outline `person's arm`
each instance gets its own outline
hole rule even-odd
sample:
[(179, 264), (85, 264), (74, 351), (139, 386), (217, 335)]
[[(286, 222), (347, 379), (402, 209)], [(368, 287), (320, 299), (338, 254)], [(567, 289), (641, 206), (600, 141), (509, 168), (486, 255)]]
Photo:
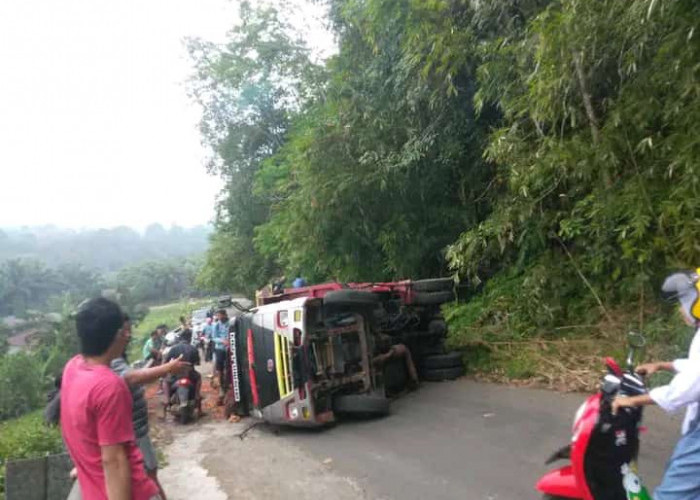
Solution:
[(687, 364), (678, 365), (679, 359), (672, 362), (651, 363), (655, 369), (640, 371), (645, 365), (640, 366), (637, 371), (648, 375), (659, 370), (678, 371), (670, 383), (650, 390), (648, 394), (631, 397), (618, 397), (613, 402), (613, 415), (621, 407), (635, 407), (656, 404), (668, 413), (672, 413), (694, 402), (700, 401), (700, 367)]
[(691, 403), (700, 401), (700, 366), (689, 365), (676, 374), (669, 384), (652, 389), (649, 394), (656, 404), (668, 412), (674, 412), (681, 408), (686, 406)]
[(634, 370), (641, 375), (649, 376), (659, 371), (681, 371), (680, 366), (676, 368), (676, 363), (684, 360), (677, 360), (673, 362), (664, 361), (660, 362), (645, 363), (639, 366)]
[(124, 444), (116, 444), (114, 445), (101, 446), (101, 456), (105, 477), (107, 496), (109, 500), (131, 500), (131, 467), (127, 455), (126, 449)]
[(191, 364), (182, 360), (182, 354), (178, 357), (156, 367), (131, 370), (128, 371), (123, 377), (127, 384), (131, 386), (145, 384), (156, 380), (169, 374), (181, 374), (186, 372), (191, 366)]
[(619, 396), (613, 400), (612, 407), (612, 414), (615, 415), (617, 414), (620, 408), (629, 407), (636, 407), (657, 404), (648, 393), (643, 395), (629, 397), (623, 396)]

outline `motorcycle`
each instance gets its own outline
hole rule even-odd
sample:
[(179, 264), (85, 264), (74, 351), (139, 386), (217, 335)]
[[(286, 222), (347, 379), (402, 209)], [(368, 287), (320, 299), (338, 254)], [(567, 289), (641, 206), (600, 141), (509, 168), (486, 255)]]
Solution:
[(169, 409), (177, 418), (180, 424), (185, 424), (193, 419), (197, 405), (195, 392), (196, 390), (194, 382), (188, 376), (183, 376), (174, 380), (171, 386), (169, 402)]
[(543, 494), (543, 500), (652, 500), (638, 475), (636, 462), (639, 450), (639, 437), (643, 411), (639, 408), (623, 408), (614, 416), (611, 410), (613, 400), (618, 396), (632, 396), (645, 394), (647, 390), (643, 378), (634, 372), (636, 352), (645, 345), (644, 337), (638, 334), (629, 334), (629, 351), (624, 372), (612, 358), (605, 358), (607, 373), (603, 378), (599, 392), (589, 397), (579, 408), (574, 417), (571, 442), (550, 456), (545, 464), (550, 464), (559, 459), (568, 459), (570, 464), (547, 473), (536, 483), (536, 489)]

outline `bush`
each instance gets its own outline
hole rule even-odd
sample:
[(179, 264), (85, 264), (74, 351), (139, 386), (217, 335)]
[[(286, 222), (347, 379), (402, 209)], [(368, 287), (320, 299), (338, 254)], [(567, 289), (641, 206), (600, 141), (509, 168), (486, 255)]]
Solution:
[(5, 465), (8, 461), (13, 460), (34, 458), (63, 451), (63, 443), (60, 431), (57, 427), (49, 427), (44, 424), (41, 412), (34, 412), (20, 418), (0, 423), (0, 495), (4, 493)]
[(0, 358), (0, 386), (2, 390), (0, 394), (0, 421), (17, 417), (40, 407), (44, 401), (45, 381), (42, 376), (42, 368), (35, 356), (25, 353), (18, 353)]
[(151, 307), (146, 315), (133, 331), (132, 338), (128, 351), (129, 361), (141, 359), (143, 346), (151, 332), (160, 324), (165, 324), (170, 329), (179, 325), (179, 320), (180, 316), (189, 317), (193, 310), (211, 305), (211, 300), (205, 299), (197, 300), (183, 301), (165, 305)]

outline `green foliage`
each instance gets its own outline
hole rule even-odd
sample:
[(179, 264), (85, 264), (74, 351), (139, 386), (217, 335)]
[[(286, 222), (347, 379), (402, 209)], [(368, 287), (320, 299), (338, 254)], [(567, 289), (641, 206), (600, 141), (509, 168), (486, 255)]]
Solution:
[(19, 418), (0, 423), (0, 494), (4, 493), (5, 469), (6, 462), (12, 460), (35, 458), (63, 451), (63, 443), (59, 428), (46, 426), (41, 412), (35, 412)]
[(50, 296), (60, 290), (62, 283), (57, 273), (49, 268), (41, 261), (29, 259), (11, 259), (0, 264), (0, 315), (23, 314), (29, 309), (40, 309), (45, 306)]
[[(689, 0), (517, 0), (465, 1), (332, 0), (328, 4), (340, 51), (321, 67), (303, 64), (306, 50), (275, 11), (243, 8), (244, 23), (235, 29), (225, 50), (201, 43), (192, 46), (198, 72), (196, 92), (205, 109), (201, 130), (214, 152), (211, 168), (227, 182), (211, 250), (200, 279), (210, 287), (248, 289), (261, 285), (275, 271), (312, 279), (373, 280), (455, 273), (469, 289), (470, 301), (446, 309), (456, 343), (540, 337), (556, 340), (585, 334), (574, 328), (603, 321), (618, 334), (640, 318), (659, 312), (653, 305), (659, 283), (668, 269), (698, 265), (700, 254), (696, 235), (700, 233), (700, 140), (694, 130), (700, 119), (700, 46), (695, 28), (700, 3)], [(683, 338), (668, 321), (647, 324), (656, 337)], [(522, 375), (532, 370), (530, 361), (524, 359), (505, 370)]]
[(292, 114), (299, 110), (323, 79), (321, 68), (311, 61), (309, 51), (287, 23), (271, 8), (253, 9), (248, 2), (240, 2), (241, 24), (229, 31), (229, 40), (224, 47), (201, 40), (191, 40), (188, 46), (197, 70), (191, 85), (192, 94), (205, 110), (200, 126), (204, 141), (210, 146), (212, 153), (209, 170), (222, 176), (225, 183), (225, 194), (219, 202), (215, 224), (216, 233), (211, 242), (211, 249), (205, 262), (199, 282), (210, 289), (250, 293), (273, 273), (274, 263), (259, 253), (252, 243), (255, 227), (268, 220), (269, 202), (253, 190), (254, 179), (263, 161), (276, 153), (284, 142)]
[(182, 316), (189, 317), (194, 310), (210, 306), (213, 301), (206, 299), (197, 299), (195, 300), (186, 300), (164, 305), (151, 307), (142, 321), (132, 329), (132, 337), (128, 351), (128, 355), (129, 361), (137, 360), (142, 358), (142, 349), (145, 342), (148, 338), (150, 334), (158, 325), (163, 324), (172, 329), (179, 325), (179, 318)]
[[(499, 190), (493, 194), (493, 214), (466, 232), (447, 251), (451, 267), (475, 283), (494, 275), (519, 276), (517, 288), (529, 296), (531, 282), (546, 278), (533, 300), (533, 316), (525, 321), (533, 330), (586, 317), (586, 308), (572, 312), (572, 305), (582, 301), (596, 311), (595, 294), (609, 307), (654, 296), (657, 284), (670, 267), (693, 267), (700, 259), (700, 251), (695, 241), (699, 218), (697, 161), (700, 145), (696, 134), (688, 133), (700, 119), (699, 48), (693, 25), (700, 11), (697, 2), (596, 1), (553, 2), (513, 38), (497, 38), (485, 49), (487, 56), (479, 69), (478, 102), (495, 104), (505, 116), (484, 154), (498, 166)], [(506, 281), (492, 279), (486, 289), (481, 315), (513, 314), (496, 300), (509, 293), (498, 286)], [(591, 284), (590, 288), (577, 273), (563, 272), (566, 266), (578, 269)], [(569, 285), (551, 282), (566, 275)], [(542, 271), (532, 262), (548, 263)], [(546, 318), (554, 313), (555, 323), (547, 324)], [(463, 317), (471, 317), (467, 304)], [(542, 313), (546, 324), (537, 324)]]
[(20, 416), (32, 410), (39, 408), (44, 401), (43, 396), (43, 391), (45, 387), (45, 382), (42, 376), (42, 365), (35, 355), (23, 353), (12, 354), (0, 357), (0, 385), (2, 389), (0, 393), (0, 421)]
[(196, 257), (151, 261), (146, 261), (130, 265), (120, 270), (113, 281), (119, 293), (123, 295), (122, 303), (134, 304), (164, 302), (169, 301), (197, 294), (195, 279), (202, 265), (202, 259)]

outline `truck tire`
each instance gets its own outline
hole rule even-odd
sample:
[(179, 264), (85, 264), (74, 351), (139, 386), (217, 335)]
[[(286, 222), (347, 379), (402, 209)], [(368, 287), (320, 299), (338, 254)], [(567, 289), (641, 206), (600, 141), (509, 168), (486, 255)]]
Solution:
[(463, 375), (464, 373), (464, 369), (461, 365), (456, 367), (446, 368), (427, 369), (422, 371), (421, 374), (422, 378), (427, 381), (434, 381), (453, 380)]
[(404, 359), (394, 359), (389, 360), (385, 365), (383, 371), (384, 389), (385, 387), (386, 392), (393, 394), (400, 392), (405, 388), (408, 380), (408, 376)]
[(453, 289), (455, 283), (452, 278), (436, 278), (434, 279), (430, 279), (418, 280), (413, 282), (413, 289), (417, 292), (427, 292), (450, 291)]
[(370, 306), (374, 307), (380, 302), (380, 298), (377, 295), (370, 292), (354, 290), (339, 290), (329, 292), (323, 297), (324, 305), (339, 305)]
[(453, 351), (446, 354), (426, 356), (421, 362), (421, 367), (427, 370), (460, 367), (459, 368), (463, 367), (462, 355), (459, 352)]
[(421, 346), (416, 349), (417, 355), (424, 358), (435, 355), (444, 355), (446, 351), (443, 343), (440, 342), (433, 345), (425, 346)]
[(428, 324), (428, 331), (431, 335), (440, 336), (444, 336), (447, 331), (447, 325), (444, 319), (432, 319)]
[(389, 400), (383, 397), (361, 394), (353, 394), (349, 395), (344, 395), (336, 396), (333, 401), (333, 411), (342, 415), (349, 415), (361, 417), (375, 417), (387, 415), (389, 412)]
[(435, 292), (418, 292), (413, 295), (413, 304), (418, 305), (439, 305), (448, 302), (452, 301), (456, 298), (452, 291), (437, 291)]

